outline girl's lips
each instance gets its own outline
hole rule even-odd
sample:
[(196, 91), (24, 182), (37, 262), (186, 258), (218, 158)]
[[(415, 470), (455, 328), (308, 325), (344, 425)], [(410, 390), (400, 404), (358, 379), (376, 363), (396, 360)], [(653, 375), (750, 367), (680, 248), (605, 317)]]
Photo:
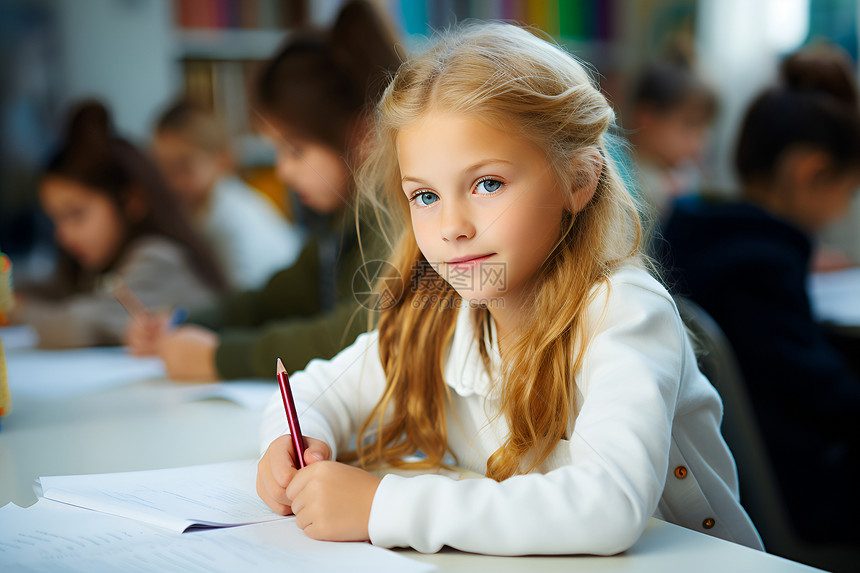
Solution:
[(450, 266), (464, 267), (464, 268), (476, 266), (486, 260), (493, 256), (493, 254), (486, 255), (472, 256), (460, 257), (452, 260), (447, 263)]

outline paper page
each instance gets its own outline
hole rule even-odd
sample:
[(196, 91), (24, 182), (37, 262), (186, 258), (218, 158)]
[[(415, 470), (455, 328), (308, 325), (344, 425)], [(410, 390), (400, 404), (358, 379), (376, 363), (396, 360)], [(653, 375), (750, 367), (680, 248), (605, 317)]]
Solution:
[(813, 314), (818, 320), (844, 326), (860, 326), (860, 267), (842, 271), (825, 273), (816, 273), (809, 278), (808, 291)]
[(120, 572), (211, 573), (246, 571), (262, 573), (289, 571), (321, 573), (398, 571), (405, 573), (432, 571), (433, 567), (365, 543), (331, 543), (315, 541), (305, 536), (292, 519), (227, 529), (202, 531), (181, 535), (172, 534), (134, 521), (73, 507), (43, 499), (26, 509), (10, 504), (0, 509), (0, 571), (108, 573)]
[(256, 460), (239, 461), (169, 469), (105, 474), (40, 477), (39, 481), (43, 498), (137, 520), (180, 533), (194, 526), (220, 527), (284, 519), (270, 510), (256, 494)]
[(157, 358), (142, 358), (129, 355), (123, 347), (99, 347), (79, 349), (50, 351), (42, 350), (18, 350), (6, 353), (8, 378), (12, 396), (30, 396), (47, 399), (61, 399), (120, 386), (149, 378), (160, 378), (166, 375), (162, 361)]

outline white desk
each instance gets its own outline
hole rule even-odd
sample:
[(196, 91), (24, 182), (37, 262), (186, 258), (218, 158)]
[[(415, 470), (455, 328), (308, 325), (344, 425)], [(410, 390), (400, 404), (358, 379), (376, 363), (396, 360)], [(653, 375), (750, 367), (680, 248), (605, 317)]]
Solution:
[[(124, 386), (59, 400), (12, 394), (12, 415), (2, 419), (0, 435), (0, 507), (11, 501), (26, 507), (37, 501), (32, 489), (33, 480), (39, 476), (128, 471), (171, 467), (251, 458), (257, 455), (259, 413), (222, 400), (187, 401), (187, 387), (161, 379), (135, 381)], [(582, 571), (661, 572), (680, 569), (693, 569), (698, 572), (755, 571), (782, 572), (809, 571), (813, 569), (653, 519), (640, 539), (626, 554), (610, 557), (571, 556), (557, 557), (499, 557), (475, 555), (449, 550), (427, 556), (411, 550), (398, 550), (405, 556), (437, 565), (440, 571), (491, 571), (495, 573), (514, 571)], [(6, 355), (14, 361), (16, 350), (8, 350)]]

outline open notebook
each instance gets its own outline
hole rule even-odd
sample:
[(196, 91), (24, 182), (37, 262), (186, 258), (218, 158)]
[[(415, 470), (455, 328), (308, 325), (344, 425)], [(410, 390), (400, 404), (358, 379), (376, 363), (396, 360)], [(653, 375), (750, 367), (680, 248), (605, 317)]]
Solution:
[[(55, 501), (140, 521), (179, 533), (198, 528), (227, 527), (288, 518), (273, 513), (256, 495), (256, 460), (239, 461), (166, 469), (119, 473), (40, 477), (35, 486), (37, 495)], [(441, 469), (437, 472), (455, 479), (481, 477), (477, 473), (458, 469)], [(408, 476), (426, 472), (393, 469), (377, 470), (377, 476), (392, 473)]]
[(137, 520), (179, 533), (195, 528), (208, 527), (226, 527), (284, 519), (270, 510), (257, 496), (255, 488), (256, 464), (254, 460), (239, 461), (157, 470), (104, 474), (40, 477), (37, 481), (36, 492), (46, 499)]
[(23, 508), (10, 504), (0, 509), (0, 571), (92, 573), (158, 571), (164, 573), (212, 573), (246, 571), (261, 573), (290, 571), (320, 573), (376, 573), (390, 571), (422, 573), (434, 569), (432, 565), (417, 562), (387, 550), (364, 543), (338, 543), (317, 541), (309, 538), (296, 526), (294, 520), (281, 520), (232, 528), (203, 531), (179, 535), (135, 521), (42, 499), (31, 507)]

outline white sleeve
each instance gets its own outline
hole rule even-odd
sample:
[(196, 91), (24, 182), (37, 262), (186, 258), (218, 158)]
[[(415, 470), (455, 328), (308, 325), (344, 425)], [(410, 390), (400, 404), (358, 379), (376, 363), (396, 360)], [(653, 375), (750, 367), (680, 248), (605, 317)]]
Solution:
[[(382, 395), (385, 387), (385, 376), (379, 356), (377, 331), (359, 335), (354, 343), (329, 360), (312, 360), (304, 371), (297, 372), (289, 378), (303, 435), (322, 440), (332, 448), (333, 459), (337, 458), (338, 451), (351, 449), (350, 438), (358, 429)], [(276, 389), (264, 411), (261, 429), (261, 454), (265, 452), (271, 442), (282, 435), (289, 433), (280, 391)]]
[[(373, 501), (369, 525), (371, 541), (380, 546), (410, 546), (422, 552), (435, 552), (445, 545), (471, 552), (505, 555), (540, 554), (614, 554), (628, 549), (641, 535), (661, 496), (666, 478), (673, 416), (683, 366), (685, 330), (668, 295), (629, 284), (613, 284), (606, 308), (590, 317), (594, 332), (583, 367), (576, 379), (584, 399), (569, 441), (560, 443), (563, 465), (544, 474), (517, 475), (500, 483), (487, 478), (458, 481), (435, 475), (406, 478), (390, 475), (382, 480)], [(602, 303), (590, 307), (603, 309)]]

